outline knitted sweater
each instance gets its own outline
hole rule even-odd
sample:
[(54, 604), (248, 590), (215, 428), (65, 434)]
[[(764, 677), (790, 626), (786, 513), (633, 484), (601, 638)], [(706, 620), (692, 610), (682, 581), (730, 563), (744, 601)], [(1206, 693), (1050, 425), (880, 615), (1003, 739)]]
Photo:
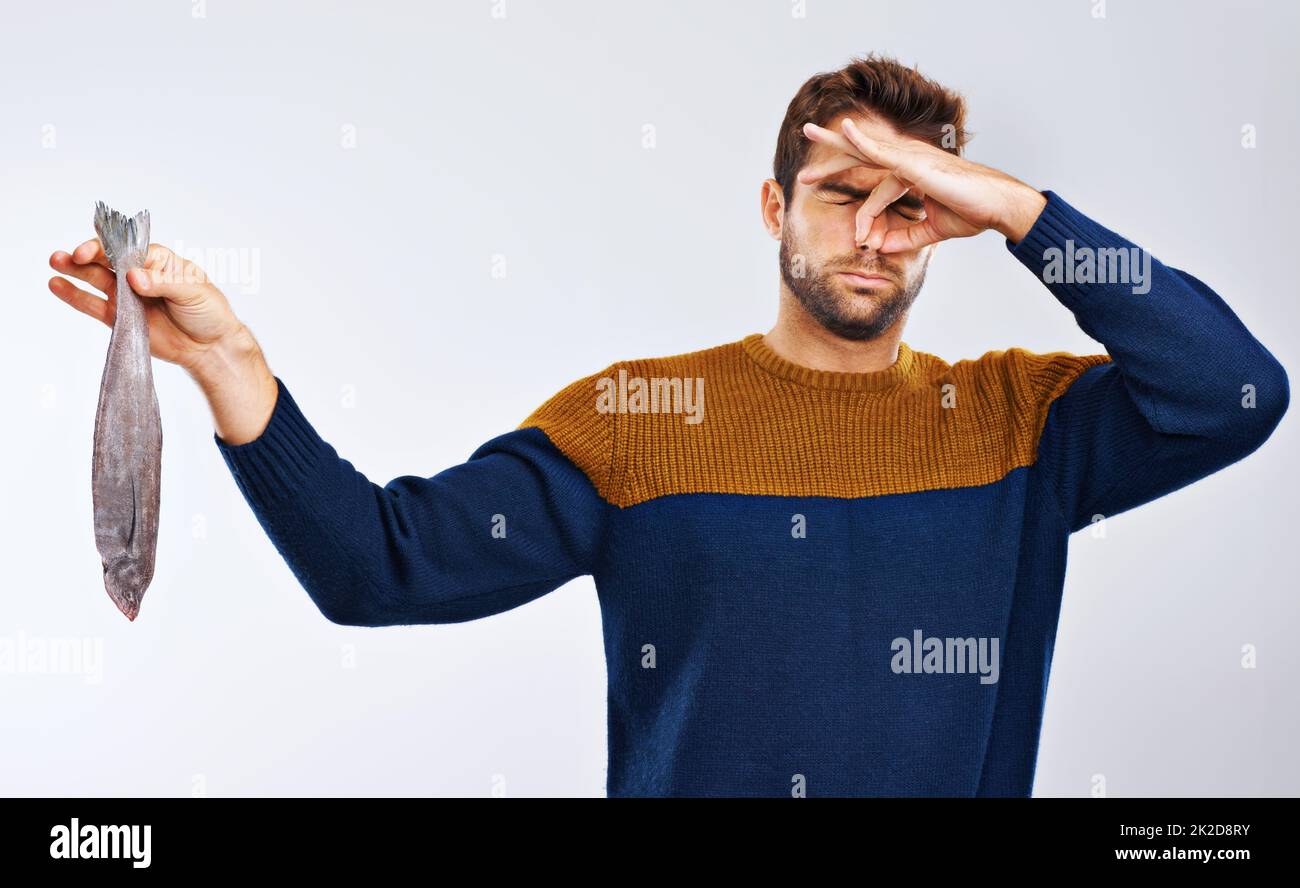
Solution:
[(593, 575), (601, 609), (608, 676), (608, 795), (1030, 795), (1071, 533), (1187, 485), (1248, 455), (1269, 436), (1290, 403), (1285, 370), (1211, 288), (1152, 257), (1146, 284), (1115, 283), (1117, 249), (1137, 249), (1048, 191), (1048, 204), (1025, 239), (1007, 247), (1109, 352), (1090, 356), (1009, 348), (951, 364), (901, 342), (895, 365), (875, 373), (821, 372), (783, 360), (756, 334), (700, 352), (613, 364), (562, 389), (514, 430), (485, 442), (465, 462), (429, 477), (405, 475), (379, 486), (341, 458), (308, 422), (278, 375), (278, 401), (261, 437), (236, 447), (213, 437), (260, 524), (326, 619), (350, 626), (450, 623), (485, 617), (526, 603), (581, 575)]

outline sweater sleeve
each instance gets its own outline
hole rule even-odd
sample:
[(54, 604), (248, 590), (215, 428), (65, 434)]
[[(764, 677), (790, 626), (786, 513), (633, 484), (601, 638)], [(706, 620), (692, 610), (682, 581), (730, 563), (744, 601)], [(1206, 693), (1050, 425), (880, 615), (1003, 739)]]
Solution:
[(1056, 354), (1030, 357), (1026, 372), (1049, 406), (1039, 441), (1036, 468), (1059, 505), (1070, 532), (1170, 493), (1249, 455), (1269, 437), (1289, 405), (1289, 384), (1285, 370), (1212, 289), (1191, 275), (1164, 264), (1129, 241), (1089, 219), (1052, 192), (1046, 190), (1047, 205), (1023, 241), (1006, 246), (1069, 309), (1084, 332), (1104, 345), (1110, 360)]
[(256, 440), (231, 446), (214, 433), (215, 441), (237, 485), (276, 549), (325, 617), (342, 625), (371, 626), (459, 622), (498, 613), (528, 602), (591, 570), (601, 544), (608, 506), (590, 477), (602, 477), (601, 455), (611, 452), (613, 416), (596, 412), (593, 377), (569, 385), (532, 416), (561, 418), (551, 428), (585, 444), (581, 466), (558, 448), (538, 419), (485, 442), (465, 462), (428, 477), (406, 474), (380, 485), (368, 479), (318, 434), (277, 375), (278, 397), (268, 424)]

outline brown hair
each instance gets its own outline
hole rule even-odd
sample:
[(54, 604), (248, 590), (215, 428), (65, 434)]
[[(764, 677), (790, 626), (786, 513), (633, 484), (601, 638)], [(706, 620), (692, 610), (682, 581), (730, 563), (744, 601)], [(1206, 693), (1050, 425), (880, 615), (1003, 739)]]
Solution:
[(964, 130), (965, 102), (962, 96), (892, 59), (872, 54), (862, 58), (856, 58), (838, 70), (816, 74), (805, 82), (791, 101), (779, 131), (774, 161), (774, 176), (788, 201), (791, 197), (796, 175), (806, 161), (813, 144), (803, 133), (804, 123), (811, 122), (824, 126), (846, 112), (869, 113), (880, 117), (904, 134), (925, 140), (959, 156), (970, 135)]

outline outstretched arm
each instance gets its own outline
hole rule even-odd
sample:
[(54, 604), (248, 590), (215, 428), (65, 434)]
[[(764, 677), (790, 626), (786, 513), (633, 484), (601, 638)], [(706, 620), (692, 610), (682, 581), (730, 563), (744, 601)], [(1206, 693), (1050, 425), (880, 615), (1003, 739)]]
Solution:
[[(582, 379), (562, 391), (520, 428), (486, 442), (464, 463), (427, 478), (408, 474), (377, 485), (344, 459), (311, 426), (280, 379), (273, 375), (252, 333), (237, 319), (222, 293), (194, 265), (156, 244), (150, 245), (146, 267), (129, 271), (129, 283), (144, 300), (152, 356), (183, 366), (204, 393), (212, 410), (215, 442), (263, 528), (323, 614), (336, 623), (370, 626), (461, 621), (496, 613), (529, 601), (592, 569), (609, 507), (589, 478), (601, 478), (599, 465), (576, 465), (557, 448), (540, 426), (562, 415), (564, 431), (587, 444), (595, 459), (611, 452), (614, 416), (596, 411), (594, 384)], [(53, 253), (50, 266), (101, 291), (103, 298), (77, 287), (61, 276), (50, 280), (51, 291), (69, 305), (111, 327), (115, 316), (115, 278), (98, 240), (90, 240), (70, 252)]]
[[(333, 622), (361, 626), (456, 622), (493, 614), (518, 606), (592, 570), (608, 506), (584, 472), (567, 459), (538, 427), (520, 428), (481, 445), (466, 462), (429, 477), (405, 475), (377, 485), (340, 456), (308, 422), (278, 376), (278, 399), (266, 429), (253, 441), (233, 446), (213, 436), (237, 483), (265, 531), (323, 614)], [(608, 422), (592, 408), (593, 422)]]

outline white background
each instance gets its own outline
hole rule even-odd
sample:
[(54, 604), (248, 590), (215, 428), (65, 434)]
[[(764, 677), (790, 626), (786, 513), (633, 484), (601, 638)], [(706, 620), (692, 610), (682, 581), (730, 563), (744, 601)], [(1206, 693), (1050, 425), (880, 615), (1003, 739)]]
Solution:
[[(0, 793), (8, 795), (490, 795), (602, 795), (605, 769), (605, 675), (597, 600), (588, 577), (507, 614), (461, 625), (375, 629), (337, 627), (322, 618), (257, 525), (215, 448), (207, 405), (178, 367), (154, 362), (164, 426), (162, 516), (156, 576), (133, 625), (107, 599), (92, 530), (90, 474), (93, 421), (109, 331), (48, 292), (48, 255), (89, 238), (94, 201), (153, 213), (155, 242), (255, 260), (256, 275), (219, 281), (317, 430), (372, 480), (435, 472), (463, 460), (569, 382), (619, 359), (685, 352), (768, 330), (776, 316), (777, 246), (760, 227), (758, 199), (786, 105), (804, 78), (870, 50), (890, 52), (967, 95), (974, 138), (967, 155), (1057, 192), (1088, 214), (1211, 284), (1294, 376), (1296, 370), (1297, 14), (1292, 3), (1146, 2), (1051, 2), (808, 2), (803, 19), (791, 2), (506, 2), (420, 3), (210, 3), (25, 3), (6, 6), (0, 70), (0, 284), (6, 310), (3, 553), (0, 640), (74, 638), (103, 644), (103, 677), (0, 672)], [(1108, 522), (1106, 539), (1075, 535), (1038, 767), (1036, 795), (1088, 796), (1102, 774), (1108, 795), (1300, 795), (1295, 507), (1295, 409), (1257, 454), (1195, 485)], [(1007, 347), (1102, 351), (992, 234), (940, 246), (903, 339), (950, 362)], [(1258, 647), (1258, 669), (1240, 668), (1245, 644)], [(1257, 127), (1257, 148), (1240, 145), (1245, 124)]]

